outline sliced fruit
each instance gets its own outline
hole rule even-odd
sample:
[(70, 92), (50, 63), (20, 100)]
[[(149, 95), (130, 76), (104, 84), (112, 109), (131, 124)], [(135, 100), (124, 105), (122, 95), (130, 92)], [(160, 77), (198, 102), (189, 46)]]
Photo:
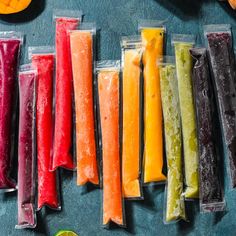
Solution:
[(19, 12), (27, 8), (30, 4), (32, 0), (0, 0), (0, 14), (11, 14)]

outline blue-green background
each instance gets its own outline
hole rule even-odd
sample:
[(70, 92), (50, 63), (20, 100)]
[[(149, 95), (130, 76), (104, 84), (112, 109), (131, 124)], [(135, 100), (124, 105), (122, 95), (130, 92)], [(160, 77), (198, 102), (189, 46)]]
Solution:
[[(120, 58), (119, 38), (123, 35), (133, 35), (137, 33), (137, 23), (139, 19), (157, 19), (166, 20), (167, 32), (167, 54), (171, 54), (170, 33), (190, 33), (198, 35), (198, 42), (201, 43), (202, 25), (212, 23), (230, 23), (233, 27), (233, 31), (236, 36), (236, 12), (230, 9), (227, 4), (209, 0), (103, 0), (34, 0), (29, 9), (18, 15), (7, 17), (0, 17), (4, 22), (0, 23), (0, 30), (11, 30), (22, 31), (26, 36), (25, 47), (21, 63), (27, 62), (27, 55), (26, 50), (28, 46), (49, 45), (54, 44), (54, 27), (52, 19), (52, 10), (56, 8), (69, 9), (82, 9), (85, 21), (95, 21), (100, 29), (97, 55), (98, 59), (115, 59)], [(18, 231), (13, 228), (17, 222), (17, 213), (16, 192), (0, 196), (0, 236), (17, 235), (53, 235), (60, 229), (72, 229), (82, 236), (93, 235), (143, 235), (147, 236), (184, 235), (236, 235), (236, 191), (228, 191), (226, 183), (225, 196), (228, 207), (226, 213), (219, 213), (203, 215), (199, 213), (198, 203), (189, 202), (187, 208), (190, 223), (181, 222), (170, 225), (163, 225), (163, 195), (164, 187), (157, 186), (144, 189), (144, 201), (126, 203), (126, 209), (127, 229), (121, 229), (116, 226), (109, 230), (101, 228), (101, 191), (90, 189), (86, 191), (76, 186), (72, 174), (68, 172), (63, 172), (61, 177), (62, 199), (62, 212), (54, 212), (50, 210), (44, 211), (38, 215), (38, 225), (36, 229)]]

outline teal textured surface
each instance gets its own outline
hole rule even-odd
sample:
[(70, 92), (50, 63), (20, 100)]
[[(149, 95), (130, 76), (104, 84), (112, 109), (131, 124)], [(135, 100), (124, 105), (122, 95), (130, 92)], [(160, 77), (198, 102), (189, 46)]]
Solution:
[[(225, 177), (225, 196), (227, 204), (227, 212), (201, 215), (197, 202), (187, 202), (188, 223), (182, 222), (175, 224), (163, 225), (164, 186), (153, 186), (144, 189), (145, 201), (126, 202), (126, 213), (127, 229), (113, 227), (109, 230), (102, 228), (101, 224), (102, 202), (102, 190), (90, 188), (86, 190), (77, 186), (72, 172), (62, 171), (61, 176), (61, 183), (63, 203), (61, 212), (55, 212), (51, 210), (43, 210), (38, 216), (38, 227), (33, 230), (14, 230), (17, 222), (17, 210), (16, 193), (11, 193), (0, 196), (0, 235), (8, 236), (53, 235), (60, 229), (72, 229), (81, 236), (99, 235), (103, 236), (108, 235), (120, 236), (125, 235), (142, 235), (152, 236), (159, 235), (163, 236), (168, 235), (220, 235), (228, 236), (236, 235), (236, 190), (228, 190), (227, 185), (228, 181)], [(167, 54), (172, 54), (170, 39), (170, 33), (190, 33), (198, 35), (198, 44), (203, 40), (203, 32), (202, 25), (216, 23), (230, 23), (233, 28), (233, 32), (236, 39), (236, 13), (227, 4), (212, 0), (105, 0), (45, 0), (34, 0), (30, 8), (22, 13), (12, 16), (0, 17), (3, 21), (11, 22), (11, 24), (0, 23), (0, 31), (9, 30), (20, 31), (27, 35), (21, 63), (28, 62), (26, 50), (28, 46), (49, 45), (54, 44), (54, 25), (52, 19), (52, 10), (56, 8), (71, 9), (81, 9), (84, 14), (84, 21), (95, 21), (100, 30), (99, 35), (97, 55), (98, 59), (120, 59), (120, 36), (137, 34), (138, 19), (155, 19), (166, 20), (167, 32), (167, 45), (166, 50)]]

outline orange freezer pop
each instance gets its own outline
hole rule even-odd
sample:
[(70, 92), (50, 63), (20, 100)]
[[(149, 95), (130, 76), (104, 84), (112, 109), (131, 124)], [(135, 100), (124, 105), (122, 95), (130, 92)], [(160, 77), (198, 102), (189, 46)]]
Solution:
[(76, 123), (76, 144), (77, 166), (77, 184), (80, 185), (86, 184), (88, 182), (95, 184), (99, 184), (98, 171), (96, 153), (95, 128), (94, 114), (93, 93), (93, 36), (91, 32), (87, 31), (72, 31), (70, 34), (71, 51), (72, 61), (73, 76), (74, 92), (75, 101)]
[(142, 41), (145, 48), (143, 56), (144, 72), (144, 183), (160, 181), (163, 181), (167, 178), (162, 174), (163, 164), (163, 148), (162, 125), (162, 111), (161, 104), (160, 83), (159, 70), (157, 64), (157, 59), (163, 56), (163, 46), (164, 28), (144, 28), (141, 32)]
[(100, 71), (98, 74), (98, 86), (99, 98), (100, 110), (101, 130), (102, 134), (103, 176), (103, 224), (105, 225), (112, 221), (120, 225), (124, 224), (123, 223), (122, 194), (121, 189), (120, 163), (119, 148), (119, 71)]
[(140, 188), (139, 176), (140, 170), (140, 75), (141, 71), (140, 67), (141, 55), (141, 49), (128, 49), (124, 51), (123, 83), (123, 123), (122, 146), (122, 177), (123, 189), (124, 197), (128, 198), (133, 197), (131, 198), (141, 197)]

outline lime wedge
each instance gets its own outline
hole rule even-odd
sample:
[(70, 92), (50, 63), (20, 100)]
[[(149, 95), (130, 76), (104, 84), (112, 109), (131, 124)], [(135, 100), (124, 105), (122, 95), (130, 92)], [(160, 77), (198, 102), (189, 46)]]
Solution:
[(59, 230), (61, 231), (57, 232), (55, 236), (78, 236), (75, 232), (71, 231), (63, 230)]

